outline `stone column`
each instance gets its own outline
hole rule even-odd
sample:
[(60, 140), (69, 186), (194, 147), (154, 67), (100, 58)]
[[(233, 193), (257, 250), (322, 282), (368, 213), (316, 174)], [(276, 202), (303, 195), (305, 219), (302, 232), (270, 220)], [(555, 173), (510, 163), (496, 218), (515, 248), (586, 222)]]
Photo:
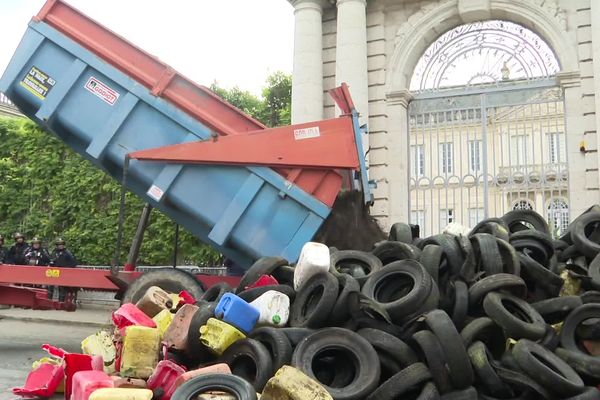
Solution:
[(361, 116), (361, 123), (367, 123), (369, 114), (368, 105), (368, 81), (367, 48), (366, 7), (366, 0), (337, 0), (337, 27), (336, 60), (336, 85), (347, 82), (356, 107)]
[(292, 98), (291, 120), (293, 124), (313, 121), (323, 119), (323, 68), (322, 45), (322, 6), (320, 0), (290, 0), (295, 9), (294, 57), (293, 63)]
[(410, 223), (410, 212), (409, 208), (410, 202), (408, 151), (409, 153), (408, 142), (408, 106), (413, 97), (408, 89), (387, 94), (387, 104), (388, 128), (386, 145), (388, 154), (387, 159), (387, 168), (385, 173), (389, 182), (389, 192), (388, 196), (389, 202), (389, 223), (401, 222)]

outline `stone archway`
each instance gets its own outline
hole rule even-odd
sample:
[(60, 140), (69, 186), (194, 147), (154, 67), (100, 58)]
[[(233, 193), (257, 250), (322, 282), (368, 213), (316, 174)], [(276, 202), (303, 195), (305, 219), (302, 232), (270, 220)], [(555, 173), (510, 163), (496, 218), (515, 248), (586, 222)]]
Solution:
[[(387, 158), (388, 162), (387, 171), (390, 202), (387, 205), (389, 221), (409, 221), (408, 198), (408, 128), (407, 109), (412, 97), (409, 87), (413, 72), (420, 58), (428, 47), (442, 34), (461, 25), (482, 20), (499, 19), (517, 23), (537, 33), (553, 50), (561, 66), (561, 71), (557, 78), (564, 89), (574, 89), (569, 97), (565, 91), (565, 98), (572, 97), (566, 113), (567, 121), (577, 115), (577, 97), (575, 93), (579, 86), (578, 61), (576, 47), (572, 45), (574, 32), (567, 32), (566, 16), (556, 5), (556, 1), (526, 0), (517, 3), (509, 0), (447, 0), (427, 5), (414, 14), (396, 31), (394, 47), (387, 69), (386, 84), (388, 127)], [(574, 135), (569, 139), (569, 147), (576, 148), (580, 137)], [(579, 208), (576, 204), (573, 209)]]

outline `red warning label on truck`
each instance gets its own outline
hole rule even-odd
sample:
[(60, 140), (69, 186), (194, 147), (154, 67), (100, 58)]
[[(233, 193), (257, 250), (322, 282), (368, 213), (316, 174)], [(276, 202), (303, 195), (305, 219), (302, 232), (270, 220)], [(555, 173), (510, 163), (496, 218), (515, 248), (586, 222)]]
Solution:
[(100, 81), (96, 78), (92, 76), (88, 80), (85, 86), (85, 88), (103, 100), (110, 105), (114, 105), (120, 96), (119, 93)]

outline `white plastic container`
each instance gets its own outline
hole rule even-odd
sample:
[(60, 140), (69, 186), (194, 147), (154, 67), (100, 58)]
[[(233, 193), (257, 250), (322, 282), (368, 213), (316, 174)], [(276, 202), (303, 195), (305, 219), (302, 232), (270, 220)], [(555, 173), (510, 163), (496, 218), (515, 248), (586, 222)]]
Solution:
[(288, 296), (278, 291), (271, 290), (266, 292), (254, 300), (250, 304), (258, 308), (260, 312), (260, 316), (257, 324), (263, 326), (284, 327), (287, 323), (289, 318), (290, 304), (290, 300)]
[(324, 244), (313, 242), (307, 242), (303, 247), (295, 268), (294, 277), (294, 289), (298, 290), (302, 284), (315, 275), (319, 273), (323, 273), (328, 271), (330, 267), (330, 255), (329, 248)]

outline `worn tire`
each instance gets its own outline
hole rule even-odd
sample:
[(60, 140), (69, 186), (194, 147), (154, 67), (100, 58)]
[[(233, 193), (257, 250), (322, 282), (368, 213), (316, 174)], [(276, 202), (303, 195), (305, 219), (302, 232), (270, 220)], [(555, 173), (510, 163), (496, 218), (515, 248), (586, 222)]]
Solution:
[(269, 327), (261, 327), (252, 331), (249, 337), (262, 343), (267, 349), (272, 356), (273, 366), (273, 370), (276, 371), (280, 369), (283, 365), (288, 365), (291, 360), (293, 350), (289, 338), (280, 329)]
[(173, 394), (171, 400), (195, 400), (199, 394), (205, 393), (211, 391), (222, 391), (234, 396), (236, 400), (257, 400), (256, 390), (245, 380), (237, 376), (228, 374), (211, 374), (207, 375), (201, 375), (190, 380), (181, 385)]
[(200, 342), (200, 327), (207, 324), (209, 318), (214, 317), (214, 312), (216, 307), (216, 303), (206, 303), (199, 306), (198, 311), (194, 313), (189, 325), (187, 339), (186, 354), (197, 361), (204, 362), (214, 359), (214, 357), (210, 351)]
[[(360, 283), (364, 283), (370, 274), (379, 270), (383, 267), (381, 260), (372, 254), (367, 252), (352, 250), (340, 250), (330, 255), (330, 263), (331, 261), (330, 272), (336, 276), (345, 273), (352, 276)], [(360, 275), (356, 275), (357, 268), (360, 273)]]
[(337, 324), (345, 322), (351, 317), (348, 307), (348, 297), (351, 292), (360, 292), (360, 286), (357, 280), (347, 274), (340, 274), (337, 278), (340, 288), (338, 297), (330, 314), (329, 319), (333, 324)]
[(466, 321), (469, 308), (469, 290), (466, 283), (457, 279), (456, 281), (452, 282), (450, 286), (452, 290), (454, 302), (452, 309), (451, 316), (457, 330), (461, 331), (464, 326)]
[(472, 385), (474, 377), (469, 358), (462, 339), (449, 316), (443, 310), (435, 310), (425, 314), (425, 322), (430, 329), (438, 338), (442, 347), (450, 372), (450, 378), (455, 388), (462, 389)]
[(430, 330), (423, 330), (413, 334), (412, 339), (416, 344), (414, 347), (420, 349), (422, 355), (421, 359), (425, 361), (432, 375), (433, 381), (441, 394), (442, 394), (452, 391), (453, 389), (448, 370), (446, 366), (447, 363), (444, 354), (442, 347), (438, 338)]
[(582, 393), (584, 389), (584, 383), (578, 374), (566, 363), (552, 352), (538, 344), (525, 339), (521, 339), (515, 345), (512, 351), (519, 366), (533, 379), (545, 387), (552, 388), (552, 391), (562, 397), (566, 397), (576, 395)]
[(300, 342), (307, 336), (316, 331), (309, 328), (302, 328), (286, 327), (284, 328), (276, 328), (280, 331), (285, 334), (288, 339), (294, 348)]
[(306, 281), (299, 289), (297, 293), (296, 298), (292, 304), (290, 310), (289, 322), (291, 327), (321, 328), (324, 325), (334, 306), (337, 299), (339, 287), (337, 279), (332, 275), (328, 273), (322, 273), (313, 276)]
[(567, 317), (569, 313), (583, 304), (581, 298), (578, 296), (564, 296), (560, 297), (552, 298), (531, 304), (534, 309), (541, 315), (548, 324), (556, 324), (563, 321)]
[(274, 372), (272, 359), (270, 354), (266, 347), (258, 341), (253, 339), (243, 339), (234, 343), (228, 348), (224, 352), (219, 359), (219, 362), (224, 362), (230, 366), (232, 374), (245, 379), (253, 386), (256, 392), (261, 392), (266, 383), (272, 376)]
[(411, 259), (418, 260), (421, 253), (420, 249), (415, 246), (414, 245), (400, 242), (384, 241), (376, 245), (377, 246), (371, 251), (372, 255), (378, 258), (384, 266), (396, 261)]
[[(359, 335), (351, 331), (341, 328), (324, 328), (304, 338), (298, 345), (293, 354), (291, 364), (315, 380), (317, 375), (313, 369), (313, 365), (319, 357), (331, 356), (340, 362), (341, 371), (335, 371), (338, 375), (347, 373), (349, 369), (353, 369), (353, 378), (337, 387), (331, 387), (321, 382), (327, 391), (337, 400), (357, 400), (366, 398), (378, 385), (380, 376), (380, 365), (377, 353), (370, 343)], [(354, 362), (344, 361), (345, 360), (354, 360)], [(331, 379), (335, 381), (335, 376)]]
[(461, 248), (455, 237), (453, 235), (445, 234), (438, 234), (427, 238), (420, 242), (419, 247), (423, 248), (427, 245), (431, 244), (440, 245), (448, 263), (449, 269), (451, 275), (458, 275), (464, 262), (464, 256)]
[[(546, 327), (545, 322), (541, 315), (529, 304), (523, 300), (511, 295), (507, 295), (502, 293), (493, 292), (486, 295), (483, 304), (486, 314), (505, 330), (509, 337), (516, 339), (524, 339), (539, 340), (546, 334)], [(510, 310), (506, 307), (505, 303), (510, 304)], [(516, 313), (520, 315), (513, 315)]]
[(371, 328), (364, 328), (357, 331), (356, 333), (368, 341), (378, 353), (385, 353), (394, 359), (403, 368), (414, 363), (418, 360), (416, 355), (411, 347), (398, 338), (383, 331)]
[(505, 385), (497, 374), (491, 362), (491, 355), (485, 344), (479, 341), (475, 341), (467, 350), (475, 373), (477, 382), (484, 388), (486, 392), (493, 396), (501, 398), (509, 398), (512, 394), (511, 389)]
[(527, 287), (523, 279), (518, 276), (504, 273), (500, 273), (492, 276), (488, 276), (473, 284), (469, 289), (469, 300), (471, 308), (478, 307), (488, 293), (495, 291), (508, 291), (512, 294), (523, 299), (527, 296)]
[(600, 318), (600, 304), (596, 303), (591, 303), (580, 306), (571, 312), (564, 321), (562, 326), (560, 335), (562, 347), (567, 350), (588, 355), (581, 350), (576, 339), (576, 331), (579, 325), (586, 320), (593, 318)]
[(470, 387), (465, 389), (448, 393), (440, 397), (440, 400), (478, 400), (478, 394), (474, 387)]
[(415, 363), (404, 369), (397, 374), (393, 376), (381, 385), (368, 396), (366, 400), (392, 400), (400, 398), (413, 388), (426, 382), (431, 379), (431, 374), (428, 368), (423, 363)]
[(431, 244), (424, 247), (421, 253), (419, 261), (425, 268), (432, 278), (435, 283), (439, 285), (439, 280), (440, 270), (442, 266), (444, 259), (444, 254), (440, 246)]
[(475, 341), (482, 341), (490, 351), (496, 360), (499, 358), (505, 353), (507, 337), (502, 329), (489, 317), (480, 317), (482, 318), (477, 318), (468, 323), (462, 330), (460, 334), (466, 348), (470, 347)]
[(600, 212), (590, 212), (580, 216), (579, 220), (575, 221), (570, 227), (570, 236), (572, 241), (578, 250), (588, 258), (594, 258), (600, 251), (600, 244), (589, 239), (586, 234), (587, 227), (592, 224), (596, 224), (600, 223)]
[(413, 238), (413, 233), (411, 228), (409, 224), (403, 223), (394, 223), (391, 227), (389, 234), (389, 241), (396, 241), (405, 243), (412, 244)]
[(549, 235), (549, 229), (548, 225), (543, 217), (539, 214), (532, 210), (512, 210), (507, 213), (503, 216), (501, 218), (505, 223), (508, 227), (510, 232), (513, 233), (517, 231), (513, 228), (518, 224), (525, 222), (531, 224), (534, 228), (534, 229)]
[(283, 285), (268, 285), (251, 288), (238, 293), (238, 297), (249, 303), (255, 300), (262, 295), (267, 292), (273, 290), (284, 294), (290, 298), (290, 302), (294, 301), (296, 293), (292, 287), (287, 285)]
[(200, 299), (201, 301), (218, 303), (222, 296), (226, 293), (233, 292), (233, 290), (229, 284), (225, 282), (219, 282), (208, 289), (204, 292)]
[(160, 268), (142, 274), (142, 275), (130, 284), (124, 293), (121, 303), (135, 303), (144, 296), (148, 288), (152, 286), (157, 286), (168, 292), (178, 293), (184, 290), (188, 291), (194, 298), (199, 299), (203, 296), (204, 290), (202, 283), (197, 280), (195, 276), (185, 271), (175, 268)]
[(246, 271), (241, 280), (236, 291), (236, 294), (246, 290), (246, 287), (254, 283), (263, 275), (271, 275), (277, 268), (288, 265), (290, 263), (285, 259), (281, 257), (261, 257)]
[(483, 233), (479, 233), (474, 235), (470, 238), (474, 254), (476, 255), (477, 265), (479, 271), (485, 271), (486, 276), (490, 276), (504, 272), (503, 271), (503, 264), (502, 259), (496, 238), (489, 234)]

